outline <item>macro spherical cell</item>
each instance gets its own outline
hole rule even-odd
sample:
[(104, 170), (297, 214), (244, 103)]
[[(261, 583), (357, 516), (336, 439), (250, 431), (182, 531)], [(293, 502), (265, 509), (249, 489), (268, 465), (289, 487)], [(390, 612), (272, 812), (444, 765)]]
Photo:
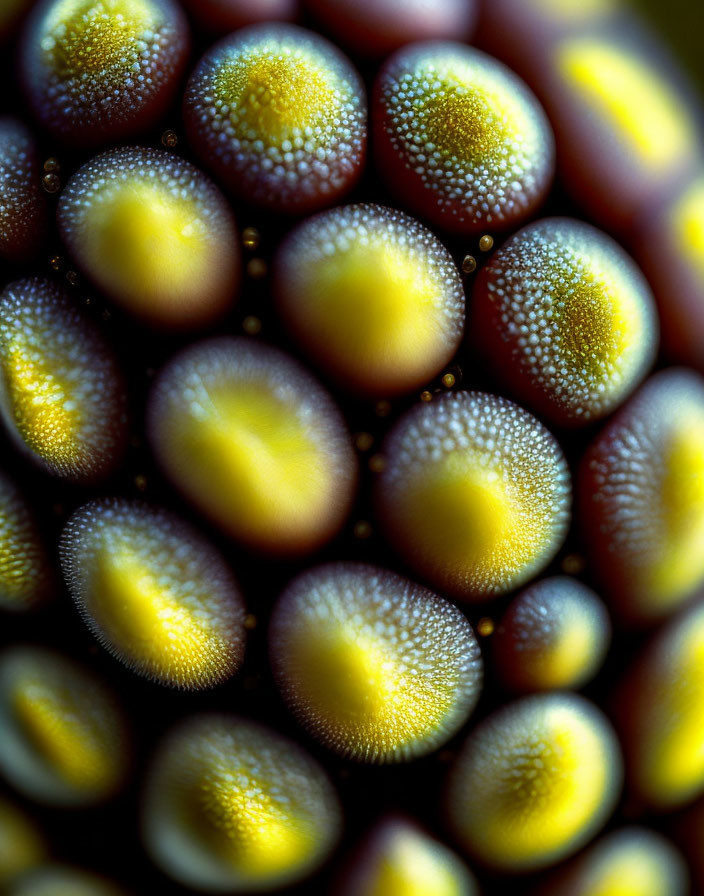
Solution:
[(373, 204), (360, 204), (328, 210), (302, 223), (289, 234), (279, 251), (275, 268), (277, 307), (286, 326), (307, 353), (325, 371), (350, 391), (386, 396), (409, 391), (432, 379), (455, 354), (463, 335), (465, 297), (459, 273), (447, 249), (424, 226), (399, 211)]
[(454, 853), (411, 821), (399, 816), (390, 816), (379, 821), (366, 838), (339, 889), (335, 891), (340, 896), (479, 896), (479, 888), (475, 878), (462, 860)]
[(60, 549), (63, 573), (77, 606), (90, 629), (115, 657), (139, 674), (175, 688), (198, 689), (213, 686), (233, 675), (241, 663), (244, 650), (244, 607), (237, 584), (220, 554), (193, 528), (174, 515), (143, 503), (122, 499), (105, 499), (82, 506), (70, 519), (61, 538)]
[(322, 743), (343, 756), (360, 761), (384, 763), (412, 759), (428, 753), (445, 743), (466, 721), (478, 699), (482, 680), (482, 657), (470, 624), (455, 606), (422, 587), (388, 571), (364, 564), (334, 563), (303, 573), (284, 591), (273, 612), (270, 630), (270, 661), (282, 695), (299, 721)]
[(151, 393), (148, 411), (148, 427), (155, 455), (172, 481), (203, 512), (229, 533), (257, 550), (283, 554), (304, 553), (315, 549), (335, 534), (346, 518), (356, 485), (356, 461), (344, 420), (330, 398), (303, 367), (278, 350), (243, 338), (220, 337), (195, 344), (170, 361), (160, 375)]
[(261, 22), (275, 21), (279, 22), (295, 20), (299, 13), (299, 0), (183, 0), (183, 5), (202, 27), (212, 33), (225, 34), (243, 27)]
[(409, 43), (429, 39), (467, 40), (471, 37), (476, 20), (478, 3), (474, 0), (440, 0), (431, 4), (424, 0), (361, 0), (306, 0), (306, 7), (334, 38), (357, 53), (370, 57), (382, 57)]
[(542, 579), (527, 587), (515, 597), (503, 615), (496, 629), (492, 642), (495, 669), (504, 683), (514, 691), (523, 692), (579, 688), (596, 674), (604, 660), (611, 641), (611, 624), (605, 605), (592, 590), (578, 581), (565, 576)]
[(40, 605), (51, 595), (53, 580), (48, 554), (35, 514), (20, 490), (4, 473), (0, 473), (0, 609), (15, 612), (20, 612)]
[(240, 276), (240, 253), (235, 221), (227, 201), (218, 188), (198, 169), (172, 153), (146, 148), (118, 148), (107, 151), (85, 164), (68, 182), (61, 196), (57, 218), (63, 239), (78, 264), (107, 295), (131, 313), (153, 324), (185, 328), (203, 325), (220, 316), (234, 303)]
[(40, 186), (40, 168), (37, 148), (32, 134), (20, 120), (8, 117), (0, 117), (0, 257), (8, 261), (26, 261), (36, 255), (46, 233), (48, 222), (48, 211), (46, 201)]
[(244, 719), (222, 715), (202, 715), (185, 720), (169, 734), (157, 754), (148, 777), (144, 798), (143, 829), (146, 847), (157, 864), (180, 883), (200, 890), (247, 893), (284, 886), (307, 876), (328, 856), (340, 833), (341, 815), (334, 789), (320, 766), (295, 744), (268, 729)]
[(685, 610), (660, 629), (641, 655), (627, 670), (616, 697), (616, 711), (626, 759), (627, 784), (632, 795), (645, 805), (662, 810), (676, 808), (704, 793), (704, 706), (701, 695), (704, 679), (704, 605), (700, 602)]
[(537, 100), (522, 81), (498, 61), (473, 48), (458, 43), (428, 41), (402, 48), (387, 61), (378, 75), (374, 90), (373, 121), (377, 165), (387, 184), (403, 203), (441, 229), (473, 236), (487, 229), (504, 230), (520, 223), (539, 208), (550, 187), (554, 166), (553, 134)]
[(687, 896), (690, 892), (687, 868), (681, 855), (675, 847), (661, 835), (645, 828), (633, 826), (618, 829), (601, 838), (581, 855), (570, 861), (561, 871), (556, 873), (550, 884), (540, 889), (540, 896)]
[(128, 757), (128, 741), (126, 723), (112, 693), (91, 671), (44, 647), (15, 646), (4, 650), (0, 657), (0, 769), (7, 780), (23, 793), (40, 802), (63, 807), (92, 805), (112, 795), (120, 785), (125, 775)]
[(618, 742), (605, 716), (591, 703), (576, 695), (555, 693), (525, 697), (495, 711), (471, 733), (455, 762), (448, 781), (446, 801), (451, 827), (462, 846), (483, 863), (504, 871), (517, 872), (545, 868), (579, 849), (600, 829), (614, 809), (621, 787), (622, 763)]
[(128, 896), (126, 891), (99, 875), (73, 867), (53, 864), (47, 864), (12, 882), (5, 896)]
[(661, 324), (664, 352), (670, 360), (692, 366), (704, 373), (704, 169), (675, 191), (657, 208), (643, 215), (633, 236), (634, 253), (651, 283), (657, 301)]
[(626, 624), (647, 624), (668, 615), (692, 596), (704, 581), (704, 380), (692, 371), (674, 368), (662, 371), (650, 378), (595, 439), (583, 459), (579, 474), (579, 520), (592, 565), (612, 609)]
[(28, 870), (41, 864), (46, 860), (48, 852), (47, 845), (31, 817), (18, 806), (0, 796), (0, 886), (5, 887), (11, 879)]
[(569, 522), (571, 486), (566, 460), (556, 440), (534, 416), (504, 398), (480, 392), (455, 392), (415, 406), (395, 425), (384, 446), (385, 468), (377, 482), (376, 497), (379, 514), (388, 540), (417, 572), (435, 586), (463, 599), (480, 599), (509, 591), (540, 572), (552, 559), (562, 543)]
[(121, 373), (111, 351), (96, 328), (78, 311), (67, 292), (49, 280), (29, 278), (11, 283), (0, 295), (0, 417), (15, 442), (50, 473), (74, 481), (90, 481), (105, 475), (120, 461), (126, 436), (126, 403)]
[(367, 109), (363, 83), (349, 61), (328, 41), (314, 33), (290, 24), (261, 24), (239, 30), (210, 48), (199, 62), (188, 83), (184, 101), (185, 124), (194, 149), (208, 167), (240, 198), (283, 213), (304, 213), (331, 203), (349, 191), (360, 175), (365, 155)]
[(66, 144), (83, 147), (126, 138), (151, 128), (165, 112), (175, 93), (186, 62), (190, 44), (186, 19), (179, 6), (171, 0), (44, 0), (35, 7), (26, 26), (21, 51), (21, 77), (32, 111), (42, 125)]
[(602, 417), (620, 405), (644, 376), (654, 361), (658, 342), (658, 321), (651, 292), (645, 279), (630, 257), (607, 235), (582, 222), (566, 218), (549, 218), (530, 224), (509, 239), (480, 271), (473, 293), (471, 331), (473, 343), (488, 364), (517, 398), (558, 425), (575, 426)]

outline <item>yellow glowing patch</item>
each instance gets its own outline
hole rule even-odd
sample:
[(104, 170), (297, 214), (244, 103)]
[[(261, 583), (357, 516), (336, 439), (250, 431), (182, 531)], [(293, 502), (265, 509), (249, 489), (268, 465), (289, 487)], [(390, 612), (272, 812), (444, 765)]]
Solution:
[(673, 893), (668, 880), (657, 861), (651, 861), (648, 852), (640, 848), (635, 848), (630, 851), (617, 852), (604, 861), (604, 866), (595, 873), (588, 886), (579, 889), (578, 896), (669, 896)]
[(578, 618), (560, 627), (556, 638), (540, 653), (538, 677), (545, 687), (568, 687), (581, 678), (584, 670), (590, 667), (598, 647), (595, 637), (596, 633), (590, 619)]
[(7, 882), (10, 878), (42, 863), (47, 860), (47, 850), (38, 832), (26, 816), (4, 799), (0, 799), (0, 886)]
[(556, 50), (558, 71), (571, 85), (584, 103), (602, 115), (619, 140), (629, 146), (635, 158), (656, 170), (669, 169), (696, 144), (696, 137), (691, 119), (684, 105), (648, 61), (630, 54), (626, 48), (587, 38), (565, 40)]
[(670, 216), (672, 231), (676, 247), (681, 251), (700, 276), (704, 278), (704, 178), (698, 178), (675, 203)]
[(469, 896), (474, 892), (473, 888), (468, 889), (467, 875), (459, 873), (457, 860), (446, 850), (426, 837), (409, 829), (402, 829), (393, 837), (377, 860), (373, 872), (369, 876), (367, 885), (354, 890), (352, 896)]

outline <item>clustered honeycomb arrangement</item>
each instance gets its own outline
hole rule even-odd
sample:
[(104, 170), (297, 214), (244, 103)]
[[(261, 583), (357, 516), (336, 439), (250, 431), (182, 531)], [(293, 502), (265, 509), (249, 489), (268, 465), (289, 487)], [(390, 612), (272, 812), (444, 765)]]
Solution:
[(8, 0), (0, 6), (0, 589), (0, 891), (11, 896), (120, 896), (276, 893), (289, 896), (694, 896), (704, 892), (704, 121), (702, 102), (637, 13), (617, 0)]

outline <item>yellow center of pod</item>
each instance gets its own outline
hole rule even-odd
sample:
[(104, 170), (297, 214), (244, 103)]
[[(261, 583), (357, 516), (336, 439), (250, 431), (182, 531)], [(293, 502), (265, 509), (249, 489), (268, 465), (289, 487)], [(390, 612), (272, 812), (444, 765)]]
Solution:
[(698, 273), (700, 277), (704, 278), (704, 178), (699, 178), (690, 186), (676, 202), (671, 212), (672, 229), (677, 246)]

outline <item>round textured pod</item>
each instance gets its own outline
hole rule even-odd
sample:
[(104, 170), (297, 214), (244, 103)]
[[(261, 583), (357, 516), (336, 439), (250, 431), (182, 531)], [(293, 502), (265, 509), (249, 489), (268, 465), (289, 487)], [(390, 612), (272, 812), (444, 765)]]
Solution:
[(45, 601), (51, 595), (53, 578), (46, 549), (34, 515), (23, 495), (11, 480), (0, 472), (0, 608), (11, 611), (21, 611), (32, 608)]
[(299, 10), (299, 0), (184, 0), (183, 5), (203, 27), (212, 32), (225, 34), (240, 28), (260, 22), (271, 21), (289, 21), (297, 18)]
[(332, 203), (351, 189), (360, 174), (364, 160), (366, 140), (366, 100), (362, 83), (349, 61), (335, 47), (320, 36), (292, 25), (262, 24), (240, 30), (212, 47), (199, 62), (189, 81), (184, 101), (184, 120), (194, 148), (207, 165), (241, 198), (279, 211), (301, 213)]
[(279, 252), (275, 267), (278, 309), (288, 328), (312, 358), (348, 389), (368, 394), (389, 395), (411, 390), (430, 380), (452, 358), (461, 340), (464, 326), (464, 294), (460, 276), (448, 251), (425, 227), (402, 213), (379, 205), (365, 204), (332, 209), (302, 223), (287, 237)]
[(41, 171), (34, 139), (21, 121), (3, 116), (0, 120), (0, 194), (2, 198), (0, 205), (0, 257), (10, 261), (24, 261), (33, 257), (37, 252), (45, 236), (48, 220), (47, 204), (40, 187), (40, 177)]
[(386, 466), (377, 483), (377, 507), (388, 538), (409, 564), (436, 586), (462, 598), (478, 599), (511, 590), (538, 573), (553, 557), (562, 543), (568, 525), (571, 488), (567, 463), (554, 437), (530, 413), (500, 397), (478, 392), (456, 392), (415, 406), (398, 422), (385, 443)]
[(79, 806), (95, 803), (111, 795), (122, 782), (127, 764), (127, 738), (125, 722), (112, 693), (90, 671), (47, 649), (36, 647), (16, 647), (3, 651), (0, 661), (0, 768), (7, 779), (22, 792), (39, 801), (59, 806)]
[(473, 48), (451, 42), (422, 42), (397, 51), (382, 68), (375, 86), (373, 105), (377, 163), (389, 186), (403, 202), (442, 229), (469, 235), (489, 229), (502, 230), (516, 225), (536, 211), (550, 188), (554, 166), (553, 138), (546, 117), (534, 96), (520, 79), (499, 62)]
[(445, 743), (465, 723), (479, 696), (482, 678), (482, 658), (470, 624), (455, 606), (417, 585), (390, 572), (363, 564), (340, 563), (327, 565), (302, 574), (285, 591), (274, 609), (270, 631), (270, 661), (283, 696), (300, 722), (325, 745), (348, 758), (371, 762), (391, 762), (423, 756)]
[(384, 819), (373, 828), (360, 849), (348, 876), (336, 892), (343, 896), (478, 896), (479, 890), (476, 880), (462, 860), (452, 851), (405, 818), (392, 816)]
[(83, 166), (68, 183), (61, 196), (58, 217), (62, 237), (78, 264), (107, 295), (130, 312), (155, 324), (179, 327), (200, 326), (223, 314), (234, 301), (240, 275), (240, 254), (235, 223), (230, 207), (218, 188), (198, 169), (171, 153), (145, 148), (117, 148), (100, 155)]
[(579, 474), (580, 522), (590, 557), (612, 606), (627, 623), (653, 622), (676, 609), (704, 583), (704, 381), (695, 373), (682, 369), (670, 369), (652, 376), (596, 438), (583, 459)]
[(46, 865), (14, 881), (5, 896), (127, 896), (126, 892), (104, 878), (80, 869), (58, 865)]
[(647, 805), (659, 809), (671, 809), (682, 805), (704, 792), (704, 706), (701, 695), (704, 684), (704, 604), (699, 603), (677, 616), (661, 629), (636, 662), (629, 668), (618, 692), (616, 707), (626, 759), (627, 780), (632, 794)]
[(146, 786), (143, 825), (146, 848), (163, 870), (186, 886), (212, 891), (251, 892), (283, 886), (306, 876), (324, 860), (337, 840), (342, 820), (337, 799), (326, 774), (300, 747), (258, 724), (232, 716), (204, 715), (188, 719), (169, 735), (155, 758)]
[(356, 459), (342, 417), (328, 395), (302, 367), (278, 350), (244, 339), (218, 338), (194, 345), (169, 362), (156, 381), (149, 403), (148, 425), (155, 454), (168, 475), (190, 500), (228, 532), (256, 549), (281, 553), (309, 552), (330, 538), (346, 520), (356, 484)]
[(562, 425), (585, 424), (614, 410), (636, 386), (655, 359), (658, 337), (658, 321), (649, 287), (637, 267), (612, 239), (589, 225), (566, 218), (552, 218), (529, 224), (508, 240), (482, 269), (477, 279), (472, 300), (473, 318), (470, 329), (475, 345), (509, 388), (522, 400), (543, 415)]
[(220, 554), (190, 526), (174, 515), (139, 502), (114, 499), (91, 502), (78, 510), (67, 523), (60, 545), (63, 572), (73, 597), (88, 626), (109, 651), (137, 673), (173, 687), (196, 689), (212, 686), (230, 677), (241, 664), (244, 650), (244, 606), (236, 582)]
[(606, 607), (593, 591), (578, 581), (567, 577), (555, 577), (542, 580), (523, 590), (510, 604), (496, 629), (492, 643), (496, 668), (502, 680), (514, 691), (534, 691), (579, 688), (594, 676), (603, 662), (611, 640), (611, 626)]
[(385, 56), (407, 43), (432, 39), (468, 40), (472, 35), (477, 14), (477, 0), (443, 0), (430, 4), (425, 0), (364, 0), (360, 3), (353, 0), (306, 0), (306, 6), (333, 36), (336, 40), (349, 47), (356, 52), (368, 56)]
[(123, 451), (126, 433), (126, 403), (121, 374), (111, 352), (96, 329), (76, 308), (66, 292), (48, 280), (31, 278), (11, 283), (0, 295), (0, 416), (16, 443), (52, 473), (76, 481), (88, 481), (107, 474), (118, 463)]
[(47, 857), (47, 847), (32, 819), (11, 802), (0, 797), (0, 886), (6, 887), (10, 879), (44, 862)]
[(627, 827), (618, 829), (602, 838), (558, 873), (548, 886), (540, 890), (541, 896), (618, 896), (623, 893), (629, 896), (685, 896), (689, 893), (687, 868), (681, 855), (664, 837), (645, 828)]
[(704, 169), (654, 210), (650, 209), (642, 218), (633, 239), (634, 251), (653, 288), (658, 305), (665, 353), (672, 360), (693, 366), (704, 372)]
[(454, 833), (465, 848), (486, 864), (505, 871), (519, 872), (545, 867), (569, 855), (587, 842), (606, 821), (614, 807), (621, 787), (622, 766), (617, 739), (605, 717), (593, 704), (576, 695), (554, 693), (523, 698), (495, 711), (471, 733), (452, 770), (448, 784), (447, 807)]
[(187, 59), (189, 42), (186, 20), (178, 5), (169, 0), (45, 0), (36, 6), (26, 27), (21, 53), (21, 76), (33, 112), (43, 125), (64, 142), (79, 147), (125, 138), (150, 129), (166, 110), (174, 95)]

